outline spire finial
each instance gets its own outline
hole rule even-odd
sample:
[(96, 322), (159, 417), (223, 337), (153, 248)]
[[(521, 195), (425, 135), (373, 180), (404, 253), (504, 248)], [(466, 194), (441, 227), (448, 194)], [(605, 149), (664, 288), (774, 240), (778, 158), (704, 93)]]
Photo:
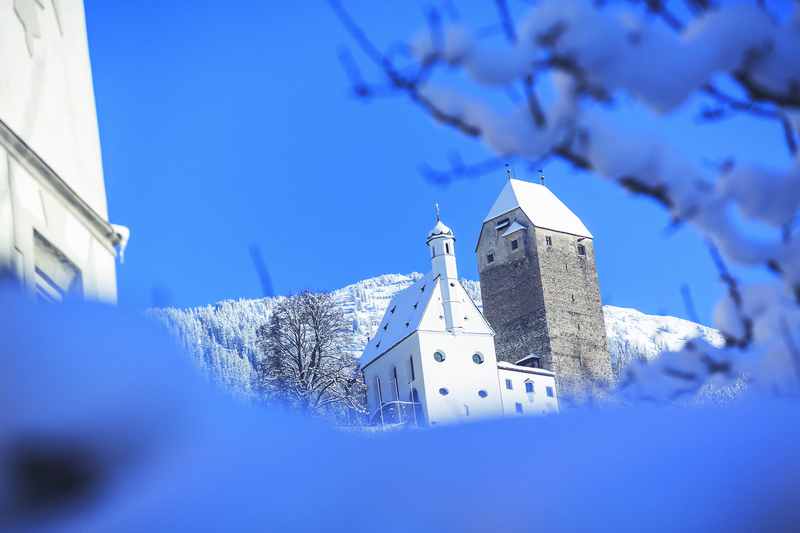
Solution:
[(435, 212), (436, 220), (438, 223), (441, 219), (440, 218), (440, 211), (438, 202), (435, 202), (434, 206), (435, 208)]
[(545, 178), (542, 169), (538, 169), (539, 175), (539, 177), (541, 185), (544, 185), (545, 183)]
[(511, 168), (509, 164), (507, 163), (505, 163), (506, 174), (508, 179), (512, 179), (513, 177), (513, 173)]

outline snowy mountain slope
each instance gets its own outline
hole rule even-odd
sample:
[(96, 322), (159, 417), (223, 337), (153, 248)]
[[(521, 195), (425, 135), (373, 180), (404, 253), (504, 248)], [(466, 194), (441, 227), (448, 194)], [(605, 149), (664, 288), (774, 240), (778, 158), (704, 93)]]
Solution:
[[(149, 310), (149, 314), (166, 325), (195, 358), (200, 367), (212, 377), (237, 390), (250, 393), (253, 376), (253, 363), (259, 358), (256, 346), (256, 329), (267, 321), (278, 298), (228, 300), (212, 305), (186, 309), (166, 308)], [(634, 359), (656, 357), (663, 349), (677, 350), (689, 339), (701, 336), (714, 343), (723, 341), (716, 330), (688, 321), (668, 316), (647, 315), (636, 310), (604, 305), (605, 319), (612, 361), (622, 368)], [(358, 356), (369, 338), (375, 331), (392, 296), (421, 277), (418, 272), (407, 275), (389, 274), (363, 280), (334, 291), (334, 297), (352, 328), (352, 338), (346, 349)], [(478, 306), (482, 306), (479, 282), (463, 279), (464, 287)]]

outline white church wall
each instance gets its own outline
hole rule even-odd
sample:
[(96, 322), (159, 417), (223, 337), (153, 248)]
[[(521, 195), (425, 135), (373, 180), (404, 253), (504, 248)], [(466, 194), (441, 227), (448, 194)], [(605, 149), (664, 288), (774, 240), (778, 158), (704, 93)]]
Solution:
[[(502, 415), (502, 409), (492, 335), (461, 334), (457, 335), (441, 331), (420, 331), (421, 362), (422, 370), (425, 377), (424, 389), (429, 420), (432, 424), (460, 421), (467, 421), (471, 418), (498, 416)], [(485, 361), (481, 364), (476, 364), (471, 357), (476, 353), (481, 354)], [(445, 360), (440, 362), (435, 359), (434, 353), (441, 350), (445, 355)], [(447, 389), (447, 395), (439, 393), (442, 388)], [(486, 391), (486, 398), (479, 395), (481, 390)]]
[[(554, 374), (546, 370), (523, 367), (501, 362), (497, 368), (500, 389), (502, 397), (504, 414), (511, 416), (548, 413), (558, 411), (558, 405), (557, 392)], [(527, 381), (533, 385), (533, 392), (527, 392), (526, 387)], [(548, 387), (552, 390), (553, 396), (548, 396)], [(507, 386), (506, 380), (510, 380), (511, 388)], [(518, 409), (522, 410), (521, 414)]]
[[(380, 378), (381, 392), (384, 403), (398, 400), (397, 391), (399, 389), (399, 401), (410, 401), (412, 389), (416, 388), (423, 407), (422, 415), (426, 416), (424, 411), (425, 399), (423, 375), (420, 371), (421, 367), (418, 333), (413, 333), (363, 369), (364, 378), (368, 388), (367, 399), (367, 405), (370, 416), (377, 412), (379, 407), (377, 389), (377, 378)], [(397, 390), (395, 388), (394, 373), (395, 367), (397, 371)], [(413, 379), (412, 381), (411, 359), (414, 364)]]

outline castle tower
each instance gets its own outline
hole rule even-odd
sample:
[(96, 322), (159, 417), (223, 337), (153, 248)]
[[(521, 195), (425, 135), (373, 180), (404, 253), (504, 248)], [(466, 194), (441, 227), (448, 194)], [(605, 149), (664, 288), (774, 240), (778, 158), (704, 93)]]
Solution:
[(544, 185), (509, 179), (483, 222), (476, 250), (477, 254), (484, 314), (496, 333), (495, 341), (498, 360), (555, 371), (561, 392), (569, 396), (579, 395), (588, 389), (609, 384), (612, 376), (599, 289), (592, 235), (579, 218)]

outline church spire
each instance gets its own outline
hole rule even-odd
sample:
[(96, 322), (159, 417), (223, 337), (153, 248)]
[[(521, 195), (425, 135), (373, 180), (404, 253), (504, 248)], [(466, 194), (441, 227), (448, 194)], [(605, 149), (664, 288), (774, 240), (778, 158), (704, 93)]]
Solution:
[(426, 242), (431, 251), (432, 271), (434, 275), (438, 276), (442, 291), (443, 317), (448, 331), (461, 329), (460, 314), (455, 310), (460, 305), (456, 297), (457, 293), (455, 288), (458, 282), (458, 274), (455, 253), (455, 237), (453, 231), (442, 222), (437, 203), (436, 208), (437, 221), (434, 227), (428, 234)]

